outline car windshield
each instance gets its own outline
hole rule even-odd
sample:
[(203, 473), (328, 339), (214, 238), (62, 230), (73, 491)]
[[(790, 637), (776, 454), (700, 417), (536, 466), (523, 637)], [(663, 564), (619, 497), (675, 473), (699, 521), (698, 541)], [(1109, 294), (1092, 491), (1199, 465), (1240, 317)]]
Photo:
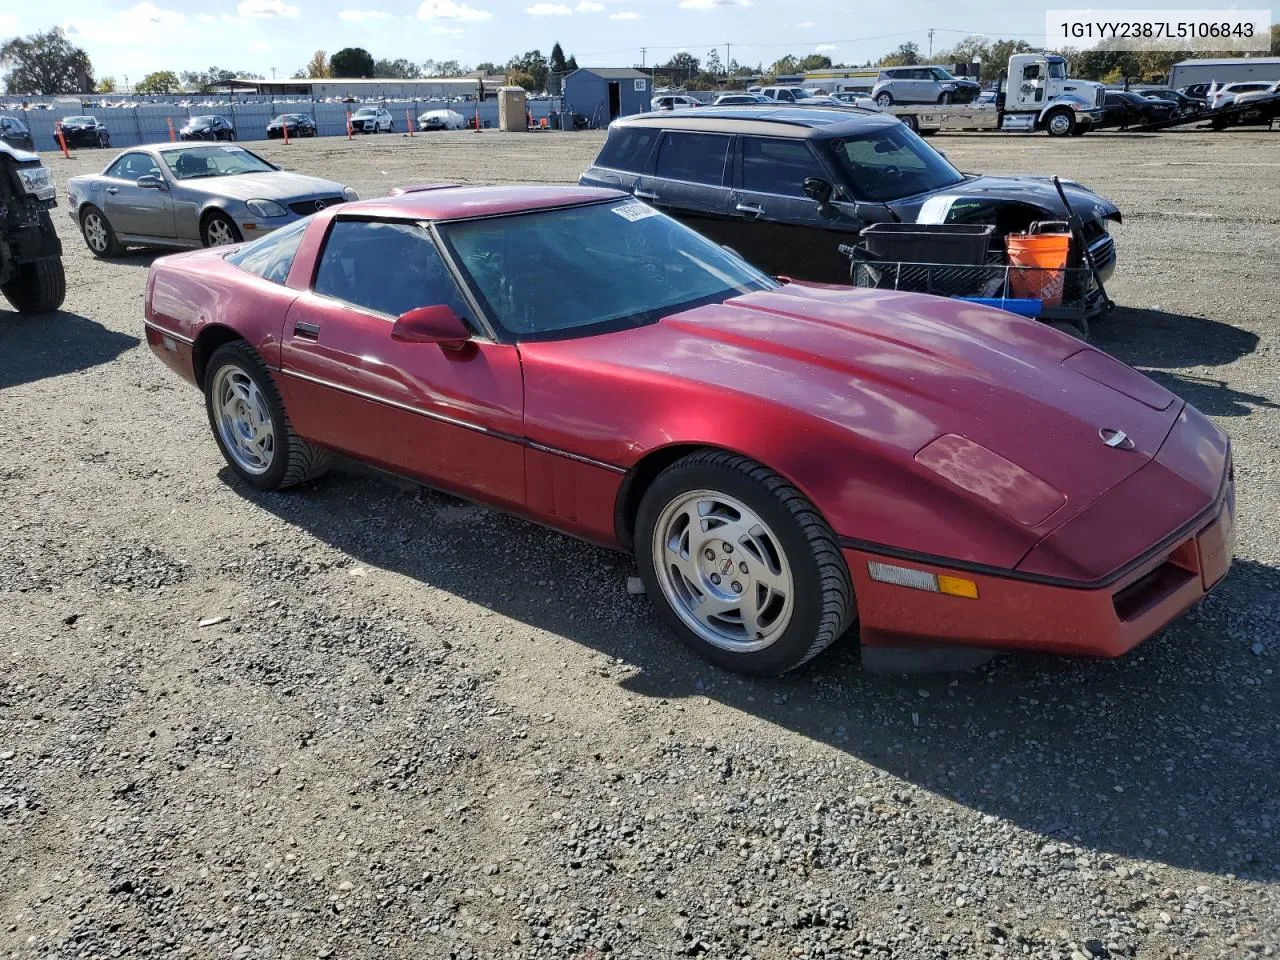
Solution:
[(831, 141), (832, 149), (857, 198), (869, 201), (889, 201), (940, 189), (963, 181), (964, 177), (943, 157), (903, 124), (899, 123), (891, 126), (879, 127), (858, 136)]
[(189, 121), (190, 126), (208, 126), (213, 124), (217, 118), (212, 115), (192, 117)]
[(91, 124), (95, 122), (94, 118), (89, 116), (73, 116), (71, 117), (67, 117), (61, 122), (65, 125), (68, 124)]
[(716, 244), (644, 204), (628, 200), (441, 224), (440, 235), (487, 314), (505, 333), (518, 340), (561, 339), (641, 326), (682, 310), (777, 286), (776, 282)]
[(1066, 79), (1066, 67), (1065, 62), (1052, 60), (1047, 63), (1048, 69), (1048, 76), (1052, 79)]
[(358, 117), (367, 116), (374, 116), (378, 112), (373, 108), (365, 107), (357, 110), (354, 116)]
[(941, 81), (952, 81), (956, 79), (954, 76), (944, 69), (940, 68), (932, 68), (931, 72), (934, 78)]
[(163, 158), (177, 180), (186, 180), (206, 177), (231, 176), (249, 173), (271, 172), (277, 169), (266, 161), (242, 147), (231, 145), (209, 145), (161, 151)]

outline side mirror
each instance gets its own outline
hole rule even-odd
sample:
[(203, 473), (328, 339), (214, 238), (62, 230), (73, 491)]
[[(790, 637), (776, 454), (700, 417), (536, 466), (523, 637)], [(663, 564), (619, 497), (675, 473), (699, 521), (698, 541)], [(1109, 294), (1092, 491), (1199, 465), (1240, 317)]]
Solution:
[(167, 189), (167, 184), (161, 177), (153, 175), (144, 175), (137, 178), (136, 184), (139, 188), (163, 191)]
[(391, 335), (393, 340), (406, 343), (431, 343), (439, 345), (442, 349), (458, 351), (463, 349), (471, 340), (471, 333), (461, 319), (447, 305), (432, 305), (414, 309), (402, 314), (393, 325)]
[(805, 178), (802, 184), (802, 189), (806, 196), (818, 203), (819, 207), (824, 207), (830, 203), (833, 193), (832, 184), (823, 179), (815, 177)]

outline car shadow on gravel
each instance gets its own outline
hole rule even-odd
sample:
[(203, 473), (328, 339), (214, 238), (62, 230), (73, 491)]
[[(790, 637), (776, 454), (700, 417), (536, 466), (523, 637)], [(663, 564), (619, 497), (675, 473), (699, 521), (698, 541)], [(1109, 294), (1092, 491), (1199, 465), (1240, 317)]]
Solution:
[(1260, 343), (1255, 333), (1216, 320), (1153, 309), (1144, 309), (1118, 306), (1110, 315), (1090, 326), (1095, 345), (1131, 365), (1147, 372), (1152, 369), (1226, 365), (1254, 352)]
[(109, 330), (98, 323), (80, 315), (64, 311), (38, 315), (31, 315), (0, 311), (0, 389), (79, 371), (109, 362), (140, 343), (139, 338)]
[[(1207, 872), (1272, 880), (1280, 878), (1280, 756), (1273, 665), (1280, 648), (1273, 631), (1280, 570), (1239, 561), (1227, 581), (1193, 612), (1126, 657), (1106, 662), (1027, 656), (1000, 656), (982, 669), (961, 675), (877, 676), (861, 671), (855, 641), (849, 637), (802, 670), (777, 680), (751, 680), (711, 667), (683, 649), (657, 620), (647, 598), (629, 596), (623, 587), (635, 564), (628, 556), (582, 543), (517, 519), (351, 465), (291, 494), (262, 494), (225, 479), (245, 499), (366, 565), (389, 570), (617, 659), (634, 668), (620, 686), (656, 702), (703, 697), (840, 751), (985, 815), (997, 816), (1054, 844), (1065, 844)], [(758, 725), (753, 742), (721, 742), (722, 750), (760, 753)]]

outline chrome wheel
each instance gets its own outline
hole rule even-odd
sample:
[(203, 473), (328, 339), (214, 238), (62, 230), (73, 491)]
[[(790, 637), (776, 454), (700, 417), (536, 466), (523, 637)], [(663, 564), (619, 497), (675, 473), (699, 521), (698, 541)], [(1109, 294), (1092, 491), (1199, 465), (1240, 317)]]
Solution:
[(710, 490), (684, 492), (665, 506), (654, 527), (652, 546), (655, 573), (665, 597), (682, 622), (706, 642), (732, 653), (748, 653), (769, 647), (785, 632), (793, 614), (794, 586), (790, 567), (777, 536), (759, 516), (738, 499)]
[(893, 104), (893, 100), (892, 96), (886, 93), (881, 93), (876, 99), (877, 105), (882, 108), (887, 108)]
[(231, 244), (238, 242), (229, 223), (221, 218), (213, 218), (206, 227), (206, 235), (207, 245), (211, 247), (215, 246)]
[(87, 243), (93, 252), (100, 254), (107, 250), (109, 242), (107, 227), (100, 214), (96, 212), (90, 212), (85, 217), (82, 224), (83, 233)]
[(1071, 130), (1072, 120), (1067, 114), (1059, 112), (1053, 115), (1049, 120), (1048, 127), (1050, 133), (1059, 136), (1065, 135)]
[(265, 474), (271, 467), (276, 453), (274, 429), (268, 404), (255, 381), (240, 368), (225, 364), (216, 373), (212, 389), (214, 418), (219, 435), (227, 452), (239, 467), (253, 475)]

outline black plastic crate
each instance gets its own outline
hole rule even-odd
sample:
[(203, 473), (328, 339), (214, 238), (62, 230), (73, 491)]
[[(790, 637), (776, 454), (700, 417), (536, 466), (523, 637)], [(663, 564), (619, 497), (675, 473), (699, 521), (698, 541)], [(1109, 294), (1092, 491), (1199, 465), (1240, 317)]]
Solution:
[(875, 258), (888, 261), (955, 265), (959, 266), (980, 265), (986, 262), (995, 228), (992, 224), (931, 224), (886, 222), (872, 224), (862, 230), (861, 235), (865, 248)]

